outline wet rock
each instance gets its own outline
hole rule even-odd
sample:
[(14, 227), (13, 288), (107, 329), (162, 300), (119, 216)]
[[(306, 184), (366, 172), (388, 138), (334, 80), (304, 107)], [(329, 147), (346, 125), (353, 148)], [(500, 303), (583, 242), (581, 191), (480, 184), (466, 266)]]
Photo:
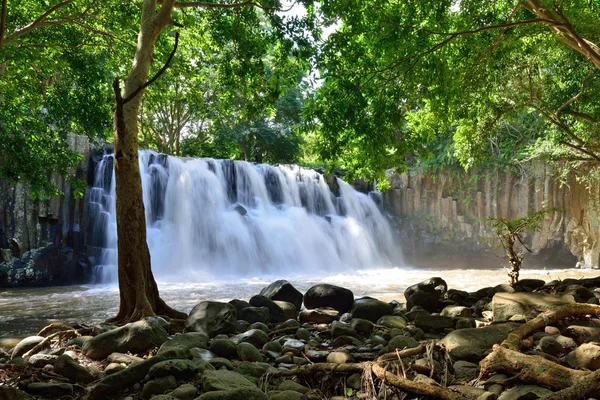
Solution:
[(523, 385), (514, 387), (502, 393), (498, 398), (498, 400), (530, 400), (544, 397), (553, 393), (551, 390), (534, 385)]
[(370, 298), (362, 298), (354, 301), (353, 308), (352, 306), (351, 313), (354, 318), (360, 318), (368, 320), (374, 323), (382, 317), (388, 315), (393, 315), (393, 307), (389, 304), (379, 300)]
[(498, 293), (493, 296), (492, 302), (493, 320), (496, 322), (504, 322), (509, 320), (516, 315), (522, 315), (528, 318), (532, 318), (536, 316), (541, 312), (560, 306), (568, 304), (573, 304), (575, 301), (572, 295), (565, 295), (561, 296), (542, 293)]
[(107, 361), (110, 363), (122, 363), (128, 365), (132, 364), (133, 363), (145, 361), (143, 360), (145, 359), (127, 354), (119, 353), (112, 353), (107, 357)]
[(300, 323), (297, 320), (293, 319), (289, 319), (284, 322), (278, 325), (276, 329), (280, 330), (281, 329), (294, 328), (298, 328), (300, 327)]
[(583, 369), (596, 370), (600, 368), (600, 345), (592, 343), (584, 343), (565, 357), (565, 361), (573, 368)]
[(369, 320), (358, 318), (353, 318), (350, 322), (350, 327), (358, 333), (366, 336), (370, 335), (373, 329), (373, 325)]
[(352, 356), (348, 353), (340, 351), (335, 351), (330, 353), (327, 357), (327, 362), (329, 363), (342, 364), (354, 362)]
[(333, 340), (332, 345), (334, 348), (343, 347), (350, 345), (355, 346), (361, 346), (361, 341), (357, 338), (345, 335), (343, 335), (338, 337)]
[(221, 370), (219, 369), (225, 368), (228, 370), (233, 370), (233, 363), (227, 359), (219, 357), (209, 360), (209, 363), (217, 370)]
[(280, 342), (276, 341), (269, 341), (271, 342), (267, 342), (263, 347), (263, 350), (266, 351), (270, 351), (278, 353), (281, 353), (283, 349), (283, 347)]
[(148, 399), (154, 395), (164, 394), (173, 390), (177, 387), (177, 385), (175, 377), (171, 375), (154, 379), (144, 384), (142, 394), (144, 398)]
[(171, 339), (163, 343), (159, 349), (157, 354), (162, 354), (169, 351), (175, 351), (184, 352), (190, 349), (195, 348), (199, 348), (203, 349), (208, 347), (208, 337), (206, 334), (198, 332), (186, 332), (188, 333), (177, 334)]
[(577, 303), (585, 303), (591, 298), (595, 298), (594, 292), (587, 288), (583, 286), (579, 285), (568, 285), (563, 292), (564, 295), (572, 295)]
[(418, 306), (429, 312), (435, 312), (438, 307), (438, 299), (437, 294), (422, 290), (415, 290), (407, 299), (407, 309), (412, 311), (413, 307)]
[(282, 308), (277, 305), (274, 301), (267, 297), (260, 295), (255, 295), (249, 301), (252, 307), (266, 307), (269, 311), (269, 322), (276, 323), (284, 321), (287, 319)]
[(547, 336), (540, 339), (539, 346), (540, 350), (544, 352), (553, 356), (558, 357), (564, 353), (564, 349), (558, 342), (555, 337), (551, 336)]
[(209, 301), (203, 301), (195, 306), (191, 311), (185, 323), (185, 331), (190, 332), (198, 332), (206, 334), (210, 338), (223, 333), (232, 333), (235, 329), (235, 324), (237, 317), (237, 312), (234, 306), (228, 303), (224, 303)]
[(291, 349), (293, 350), (300, 351), (304, 350), (305, 346), (305, 343), (299, 340), (295, 339), (288, 339), (284, 342), (283, 346), (283, 350), (284, 352)]
[(460, 318), (456, 321), (455, 325), (455, 329), (462, 329), (471, 328), (475, 326), (475, 322), (473, 319), (469, 318)]
[(266, 307), (251, 307), (253, 306), (242, 309), (240, 312), (238, 318), (247, 321), (251, 323), (260, 322), (265, 323), (269, 322), (270, 318), (271, 318), (269, 309)]
[(442, 316), (454, 318), (461, 317), (465, 318), (469, 318), (473, 315), (470, 309), (466, 307), (462, 306), (446, 306), (442, 311), (440, 314)]
[(123, 364), (119, 363), (110, 363), (105, 367), (104, 372), (106, 375), (110, 375), (124, 370), (127, 369), (127, 366)]
[(268, 298), (275, 301), (282, 301), (290, 303), (294, 305), (297, 311), (301, 308), (303, 297), (302, 293), (298, 290), (286, 280), (277, 280), (269, 285), (262, 289), (259, 294)]
[(262, 356), (259, 350), (254, 346), (252, 344), (243, 342), (237, 345), (237, 353), (241, 361), (262, 362), (263, 360)]
[(190, 384), (183, 384), (171, 392), (169, 394), (173, 397), (180, 400), (192, 400), (196, 398), (198, 391), (194, 385)]
[(459, 360), (453, 364), (454, 374), (455, 381), (459, 382), (466, 383), (476, 378), (479, 374), (479, 366), (476, 364), (462, 360)]
[(311, 340), (313, 338), (313, 334), (308, 330), (304, 328), (299, 328), (294, 335), (296, 339), (307, 341)]
[(66, 354), (63, 354), (57, 358), (54, 364), (54, 372), (67, 378), (73, 383), (86, 383), (92, 381), (92, 376), (88, 369), (81, 365)]
[(274, 301), (275, 304), (280, 307), (283, 311), (285, 320), (294, 319), (296, 319), (298, 314), (298, 309), (292, 303), (283, 301)]
[(401, 350), (407, 348), (411, 348), (418, 347), (419, 343), (416, 340), (409, 336), (401, 335), (397, 335), (390, 339), (385, 349), (385, 352), (391, 352), (397, 349)]
[(40, 343), (46, 338), (39, 336), (30, 336), (20, 341), (14, 348), (11, 354), (11, 358), (19, 357), (23, 355)]
[(340, 313), (336, 310), (331, 308), (318, 308), (311, 310), (304, 310), (299, 313), (299, 318), (301, 322), (305, 322), (317, 324), (328, 324), (335, 320), (339, 317)]
[(337, 321), (333, 321), (335, 322), (332, 322), (331, 334), (332, 338), (336, 338), (344, 335), (353, 337), (357, 336), (357, 332), (353, 329), (345, 324), (342, 323)]
[(162, 344), (168, 340), (167, 332), (163, 329), (159, 323), (151, 320), (141, 320), (103, 333), (85, 342), (82, 348), (83, 353), (89, 357), (96, 360), (105, 358), (112, 353), (116, 352), (127, 353), (125, 352), (138, 353), (144, 352), (149, 349)]
[[(434, 277), (421, 282), (416, 284), (409, 287), (405, 290), (404, 294), (407, 299), (411, 296), (418, 290), (437, 295), (437, 299), (442, 299), (447, 290), (447, 284), (442, 278), (438, 277)], [(407, 306), (408, 310), (411, 308)]]
[(236, 299), (232, 299), (234, 300), (229, 301), (229, 305), (230, 303), (236, 310), (239, 316), (240, 311), (245, 308), (250, 307), (251, 307), (250, 303), (247, 302), (247, 301)]
[(305, 400), (308, 398), (303, 394), (295, 391), (291, 391), (287, 390), (288, 391), (275, 391), (271, 393), (269, 393), (269, 400)]
[(14, 387), (0, 386), (0, 399), (7, 400), (28, 400), (29, 396), (24, 392)]
[(407, 320), (404, 317), (400, 316), (391, 316), (387, 315), (389, 316), (384, 316), (380, 318), (377, 322), (378, 325), (381, 325), (391, 329), (393, 328), (402, 329), (406, 328), (407, 324)]
[(223, 391), (244, 388), (251, 388), (256, 389), (256, 385), (241, 374), (232, 371), (224, 370), (217, 370), (213, 371), (206, 371), (202, 376), (202, 387), (205, 392), (216, 391)]
[(509, 332), (522, 325), (514, 323), (503, 323), (479, 328), (475, 328), (456, 330), (446, 335), (439, 343), (443, 345), (453, 358), (459, 360), (479, 360), (485, 356), (491, 349), (493, 345), (501, 342), (508, 336)]
[(73, 396), (73, 385), (66, 383), (36, 382), (33, 383), (29, 383), (25, 389), (26, 392), (30, 394), (42, 396), (45, 398), (48, 397), (54, 397)]
[(452, 318), (443, 316), (433, 315), (420, 315), (416, 317), (414, 322), (415, 326), (425, 331), (439, 331), (443, 330), (447, 328), (454, 328), (454, 322)]
[(41, 368), (48, 364), (53, 365), (58, 357), (54, 355), (44, 354), (39, 354), (39, 353), (32, 356), (28, 359), (28, 363), (33, 366), (39, 368)]
[(310, 288), (305, 294), (303, 299), (305, 307), (308, 309), (313, 309), (327, 307), (333, 308), (341, 313), (347, 312), (352, 308), (354, 301), (354, 295), (350, 290), (338, 286), (327, 284), (319, 284)]
[(291, 380), (284, 380), (277, 386), (277, 390), (282, 391), (293, 391), (298, 392), (304, 394), (308, 393), (310, 390), (309, 388)]
[(260, 348), (269, 341), (268, 334), (261, 330), (255, 329), (251, 329), (243, 333), (237, 335), (232, 338), (232, 340), (235, 344), (244, 343), (249, 343), (258, 348)]
[(320, 362), (325, 361), (327, 357), (329, 354), (329, 352), (325, 350), (322, 350), (308, 349), (305, 354), (311, 361), (316, 362)]
[(545, 281), (540, 279), (521, 279), (515, 286), (520, 289), (522, 290), (531, 291), (539, 288), (545, 285)]
[(262, 391), (255, 387), (249, 387), (247, 388), (241, 388), (229, 390), (217, 391), (213, 391), (203, 394), (195, 400), (267, 400), (267, 397)]
[(67, 342), (67, 346), (73, 346), (82, 347), (85, 342), (86, 341), (94, 337), (92, 336), (81, 336), (71, 339)]
[(189, 352), (193, 359), (199, 359), (207, 361), (217, 357), (215, 354), (210, 351), (206, 349), (193, 348), (189, 350)]
[(564, 335), (568, 336), (574, 339), (577, 344), (581, 344), (587, 342), (593, 341), (597, 342), (600, 341), (600, 327), (571, 325), (564, 330)]
[(228, 339), (213, 339), (210, 344), (208, 350), (215, 354), (216, 356), (231, 359), (235, 358), (237, 355), (237, 348), (236, 344), (232, 341)]
[(149, 371), (148, 376), (151, 378), (157, 378), (172, 375), (176, 377), (188, 377), (192, 375), (197, 372), (198, 368), (197, 364), (194, 361), (185, 359), (174, 359), (172, 360), (168, 360), (162, 361), (152, 366)]

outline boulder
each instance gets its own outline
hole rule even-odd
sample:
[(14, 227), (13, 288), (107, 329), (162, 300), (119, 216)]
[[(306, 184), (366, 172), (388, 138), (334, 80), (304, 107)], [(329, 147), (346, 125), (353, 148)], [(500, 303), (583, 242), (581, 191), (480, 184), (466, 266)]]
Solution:
[(250, 306), (252, 307), (247, 307), (241, 310), (238, 316), (239, 319), (252, 323), (258, 322), (267, 323), (271, 318), (269, 309), (266, 307), (254, 307)]
[(418, 315), (414, 321), (415, 326), (425, 331), (440, 331), (445, 329), (454, 327), (454, 322), (452, 318), (444, 316), (436, 315)]
[(243, 333), (237, 335), (232, 338), (232, 341), (236, 344), (242, 343), (244, 342), (249, 343), (258, 348), (262, 347), (265, 343), (266, 344), (269, 340), (268, 334), (261, 330), (257, 329), (251, 329)]
[(39, 336), (30, 336), (20, 341), (13, 349), (11, 354), (11, 358), (19, 357), (23, 355), (33, 348), (38, 344), (42, 342), (46, 338)]
[(391, 352), (397, 349), (401, 349), (400, 350), (408, 348), (414, 348), (419, 346), (419, 343), (413, 338), (409, 336), (401, 335), (397, 335), (390, 339), (385, 349), (385, 352)]
[(262, 356), (260, 352), (256, 347), (249, 343), (241, 343), (237, 345), (237, 353), (239, 358), (243, 361), (258, 362), (262, 362), (263, 360)]
[(194, 400), (197, 396), (198, 390), (194, 385), (190, 384), (183, 384), (169, 394), (173, 397), (180, 400)]
[(132, 323), (127, 324), (121, 327), (107, 331), (88, 340), (83, 344), (82, 349), (83, 353), (89, 357), (96, 360), (105, 358), (112, 353), (116, 352), (127, 353), (140, 353), (162, 344), (169, 339), (167, 334), (158, 321), (145, 319)]
[(305, 294), (303, 299), (305, 307), (308, 309), (313, 309), (325, 307), (330, 307), (342, 313), (349, 311), (352, 307), (354, 302), (354, 294), (348, 289), (333, 285), (327, 284), (317, 284), (309, 289)]
[(297, 318), (298, 310), (295, 306), (295, 305), (289, 302), (281, 301), (274, 301), (274, 303), (282, 309), (286, 320), (293, 319), (295, 320)]
[(269, 316), (269, 321), (275, 323), (282, 322), (287, 319), (282, 308), (277, 305), (274, 301), (267, 297), (260, 295), (255, 295), (250, 299), (249, 303), (254, 307), (264, 307), (268, 308), (270, 317)]
[(435, 312), (438, 308), (438, 299), (437, 294), (421, 290), (416, 290), (408, 297), (406, 305), (408, 310), (412, 312), (413, 307), (417, 306), (429, 312)]
[(379, 300), (370, 298), (362, 298), (354, 301), (351, 311), (353, 318), (360, 318), (368, 320), (374, 323), (378, 321), (381, 317), (393, 314), (393, 307), (389, 304)]
[(570, 353), (565, 357), (565, 361), (573, 368), (595, 370), (600, 369), (600, 345), (592, 343), (584, 343)]
[(461, 306), (445, 306), (440, 315), (453, 318), (459, 318), (457, 317), (466, 318), (471, 318), (472, 314), (471, 309), (467, 307)]
[(568, 336), (572, 338), (579, 344), (592, 341), (600, 341), (600, 327), (587, 326), (569, 325), (564, 331), (564, 335)]
[(256, 389), (256, 385), (241, 374), (232, 371), (224, 370), (215, 370), (213, 371), (205, 371), (203, 374), (201, 379), (202, 383), (202, 387), (205, 392), (230, 390), (244, 388), (251, 388)]
[(405, 318), (400, 316), (388, 316), (390, 315), (382, 317), (377, 321), (377, 324), (391, 329), (393, 328), (402, 329), (406, 327), (407, 326), (407, 322)]
[(194, 361), (185, 359), (173, 359), (159, 362), (151, 367), (147, 375), (151, 378), (158, 378), (171, 375), (177, 377), (188, 377), (197, 372), (198, 368), (197, 364)]
[(89, 370), (85, 367), (81, 365), (67, 354), (63, 354), (57, 358), (54, 364), (54, 372), (67, 378), (73, 383), (86, 383), (92, 381), (93, 379), (92, 375)]
[(234, 359), (237, 355), (237, 349), (236, 344), (232, 341), (228, 339), (213, 339), (208, 349), (210, 351), (216, 355), (216, 356), (221, 357), (228, 359)]
[(301, 308), (303, 297), (302, 293), (298, 290), (286, 280), (277, 280), (269, 285), (262, 289), (259, 294), (268, 298), (275, 301), (281, 301), (288, 302), (294, 305), (297, 311)]
[(438, 342), (443, 345), (453, 358), (459, 360), (476, 360), (478, 361), (491, 351), (492, 346), (501, 342), (507, 337), (510, 332), (522, 325), (515, 323), (506, 323), (487, 326), (480, 328), (469, 328), (458, 330), (451, 332)]
[(284, 380), (277, 386), (277, 390), (282, 391), (295, 391), (304, 394), (308, 393), (310, 390), (309, 388), (291, 380)]
[(559, 306), (576, 303), (572, 295), (554, 295), (542, 293), (533, 293), (519, 292), (517, 293), (499, 293), (495, 294), (492, 300), (492, 309), (494, 322), (503, 322), (508, 321), (513, 317), (519, 315), (523, 315), (527, 318), (533, 318), (541, 312), (549, 310)]
[(40, 353), (32, 355), (29, 359), (28, 363), (33, 366), (38, 368), (42, 368), (46, 365), (51, 364), (49, 365), (54, 365), (55, 362), (58, 357), (56, 355), (44, 354), (38, 354)]
[(453, 364), (454, 374), (454, 380), (457, 382), (466, 383), (476, 378), (479, 374), (479, 365), (463, 360), (459, 360)]
[(232, 299), (234, 300), (229, 301), (229, 305), (230, 304), (235, 307), (236, 310), (239, 316), (240, 311), (245, 308), (252, 306), (247, 301), (236, 299)]
[(184, 352), (192, 348), (198, 348), (202, 349), (207, 348), (209, 338), (206, 334), (198, 332), (190, 332), (186, 333), (178, 334), (171, 339), (163, 343), (159, 349), (157, 354), (161, 354), (168, 351), (173, 350), (182, 351)]
[(229, 390), (217, 391), (212, 391), (201, 395), (195, 400), (266, 400), (268, 399), (265, 393), (255, 387), (241, 388)]
[[(404, 293), (405, 298), (408, 299), (414, 293), (419, 290), (432, 294), (436, 295), (437, 299), (442, 299), (447, 290), (447, 284), (442, 278), (438, 277), (434, 277), (413, 285), (407, 288)], [(407, 307), (409, 310), (411, 309)]]
[(313, 310), (304, 310), (299, 313), (299, 320), (302, 322), (314, 323), (319, 324), (328, 324), (339, 318), (340, 312), (332, 308), (318, 308)]
[(357, 336), (357, 332), (352, 328), (349, 326), (338, 321), (333, 321), (331, 327), (331, 334), (332, 338), (336, 338), (344, 335), (349, 336), (353, 336), (353, 337)]
[(356, 331), (358, 333), (366, 336), (370, 335), (373, 329), (373, 323), (365, 319), (357, 318), (353, 318), (350, 322), (350, 327)]
[(235, 324), (237, 317), (237, 312), (234, 306), (228, 303), (224, 303), (211, 301), (203, 301), (195, 306), (191, 311), (185, 323), (185, 331), (190, 332), (198, 332), (206, 334), (210, 338), (223, 333), (232, 333), (235, 329)]

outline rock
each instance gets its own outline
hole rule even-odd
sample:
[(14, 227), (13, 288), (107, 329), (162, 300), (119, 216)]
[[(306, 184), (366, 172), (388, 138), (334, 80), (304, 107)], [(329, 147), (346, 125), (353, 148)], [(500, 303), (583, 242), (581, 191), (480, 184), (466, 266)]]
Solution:
[(30, 336), (20, 341), (14, 348), (11, 354), (11, 358), (19, 357), (23, 355), (40, 343), (46, 338), (39, 336)]
[(192, 348), (189, 351), (193, 359), (209, 361), (217, 356), (209, 350), (205, 349)]
[(198, 332), (206, 334), (210, 338), (223, 333), (232, 333), (235, 329), (235, 324), (237, 317), (237, 312), (234, 306), (228, 303), (215, 302), (211, 301), (203, 301), (195, 306), (191, 311), (185, 323), (185, 331), (190, 332)]
[(354, 337), (350, 336), (343, 335), (334, 339), (331, 345), (335, 348), (348, 346), (349, 345), (358, 347), (362, 345), (362, 342), (358, 339)]
[[(447, 290), (447, 284), (442, 278), (438, 277), (434, 277), (421, 282), (416, 284), (409, 287), (405, 290), (404, 295), (407, 299), (413, 295), (416, 291), (420, 290), (431, 294), (435, 294), (437, 298), (435, 299), (442, 299)], [(408, 310), (411, 308), (407, 306)]]
[(302, 305), (303, 297), (302, 293), (295, 288), (286, 280), (277, 280), (269, 285), (262, 289), (259, 294), (268, 298), (275, 301), (282, 301), (290, 303), (295, 306), (296, 310), (300, 310)]
[(451, 391), (455, 392), (463, 396), (464, 399), (477, 399), (481, 396), (487, 393), (484, 389), (465, 385), (452, 385), (447, 388)]
[(276, 341), (270, 341), (263, 346), (263, 350), (266, 351), (272, 351), (277, 353), (281, 353), (283, 349), (283, 347), (280, 342)]
[(232, 341), (228, 339), (213, 339), (210, 344), (208, 350), (215, 354), (216, 356), (231, 359), (235, 358), (237, 355), (237, 348), (236, 344)]
[(122, 363), (128, 365), (132, 364), (133, 363), (145, 361), (144, 360), (143, 358), (121, 353), (112, 353), (107, 357), (107, 361), (110, 363)]
[(210, 360), (209, 359), (209, 363), (215, 368), (213, 369), (219, 370), (223, 368), (225, 368), (228, 370), (233, 370), (233, 363), (225, 358), (218, 357)]
[(255, 387), (241, 388), (229, 390), (217, 391), (208, 392), (203, 394), (195, 400), (267, 400), (267, 397), (262, 391)]
[(96, 360), (105, 358), (112, 353), (116, 352), (127, 353), (125, 352), (138, 353), (144, 352), (149, 349), (162, 344), (168, 340), (167, 333), (158, 322), (150, 320), (141, 320), (136, 322), (127, 324), (121, 327), (104, 332), (85, 342), (82, 348), (83, 353), (89, 357)]
[(54, 364), (54, 372), (67, 378), (73, 383), (86, 383), (94, 380), (89, 370), (67, 355), (63, 354), (57, 358)]
[(350, 327), (356, 331), (358, 333), (366, 336), (370, 335), (373, 329), (373, 325), (369, 320), (358, 318), (353, 318), (350, 322)]
[(540, 279), (521, 279), (515, 286), (519, 288), (527, 290), (527, 291), (531, 291), (539, 288), (545, 285), (545, 281)]
[(347, 380), (346, 382), (347, 386), (355, 390), (360, 390), (362, 387), (362, 374), (358, 373), (353, 373), (355, 374), (350, 375)]
[(393, 307), (389, 304), (379, 300), (370, 298), (362, 298), (354, 301), (351, 312), (354, 318), (360, 318), (368, 320), (374, 323), (382, 317), (388, 315), (393, 315)]
[(190, 384), (183, 384), (171, 392), (169, 394), (173, 397), (180, 400), (192, 400), (196, 398), (198, 391), (194, 385)]
[(205, 392), (230, 390), (244, 388), (251, 388), (256, 389), (256, 385), (241, 374), (232, 371), (224, 370), (217, 370), (213, 371), (205, 371), (201, 379), (202, 383), (202, 387)]
[(243, 375), (253, 382), (258, 383), (258, 379), (268, 372), (275, 372), (278, 370), (269, 364), (260, 362), (254, 362), (242, 361), (239, 366), (234, 371)]
[(568, 336), (574, 339), (577, 344), (581, 344), (587, 342), (596, 341), (600, 341), (600, 327), (585, 326), (569, 325), (564, 331), (564, 335)]
[(250, 325), (247, 330), (253, 329), (257, 329), (262, 331), (268, 334), (270, 331), (267, 325), (263, 323), (259, 322), (257, 322)]
[(591, 298), (595, 298), (594, 292), (587, 288), (583, 286), (579, 285), (568, 285), (563, 292), (566, 295), (572, 295), (577, 303), (585, 303)]
[(443, 338), (439, 343), (444, 346), (453, 358), (459, 360), (479, 360), (485, 356), (491, 349), (493, 345), (501, 342), (507, 337), (509, 332), (522, 325), (514, 323), (505, 323), (487, 326), (480, 328), (470, 328), (452, 331)]
[(163, 394), (171, 391), (177, 388), (177, 383), (175, 377), (171, 375), (165, 376), (151, 380), (144, 384), (142, 391), (143, 397), (149, 399), (151, 396)]
[(82, 347), (85, 342), (86, 341), (94, 337), (92, 336), (80, 336), (69, 340), (67, 343), (67, 346), (73, 346)]
[(469, 318), (460, 318), (456, 321), (455, 328), (456, 329), (460, 329), (471, 328), (475, 326), (475, 322), (473, 319)]
[(462, 360), (459, 360), (453, 364), (454, 372), (454, 378), (456, 382), (466, 383), (476, 378), (479, 374), (479, 366), (476, 364)]
[(494, 295), (492, 302), (493, 320), (496, 322), (503, 322), (508, 321), (512, 317), (519, 314), (531, 318), (537, 316), (540, 312), (549, 310), (559, 306), (576, 303), (572, 295), (564, 295), (560, 296), (542, 293), (522, 293), (498, 293)]
[(73, 396), (73, 387), (71, 384), (65, 383), (37, 382), (29, 383), (25, 389), (26, 392), (35, 395), (43, 396), (43, 398), (50, 397), (54, 397)]
[(260, 295), (255, 295), (249, 301), (252, 307), (264, 307), (268, 308), (270, 316), (269, 321), (273, 323), (276, 323), (284, 321), (287, 319), (282, 308), (277, 305), (274, 301), (264, 296)]
[(348, 353), (340, 351), (334, 351), (329, 354), (326, 359), (328, 363), (342, 364), (349, 363), (353, 362), (354, 361), (351, 355)]
[(240, 311), (245, 308), (250, 307), (251, 307), (250, 303), (247, 302), (247, 301), (236, 299), (232, 299), (234, 300), (229, 301), (229, 305), (230, 303), (236, 310), (239, 316)]
[(269, 400), (305, 400), (308, 398), (303, 394), (295, 391), (285, 390), (287, 391), (282, 391), (272, 394), (274, 395), (269, 395)]
[(117, 363), (110, 363), (105, 367), (104, 372), (106, 375), (110, 375), (124, 370), (127, 369), (127, 366), (123, 364)]
[(411, 348), (418, 347), (419, 343), (416, 340), (409, 336), (401, 335), (397, 335), (390, 339), (386, 347), (385, 352), (391, 352), (397, 349), (401, 350), (407, 348)]
[(268, 334), (261, 330), (255, 329), (251, 329), (243, 333), (237, 335), (232, 338), (232, 340), (235, 344), (244, 343), (249, 343), (258, 348), (260, 348), (269, 341)]
[(249, 343), (244, 343), (244, 342), (237, 345), (237, 353), (241, 361), (262, 362), (263, 360), (262, 356), (260, 352), (256, 347)]
[(454, 318), (460, 317), (467, 318), (471, 318), (472, 314), (471, 310), (467, 307), (461, 306), (446, 306), (439, 315)]
[(284, 313), (284, 316), (285, 320), (294, 319), (296, 319), (298, 314), (298, 309), (292, 303), (283, 301), (274, 301), (274, 303), (282, 309)]
[(443, 330), (447, 328), (454, 328), (454, 322), (452, 318), (443, 316), (433, 315), (420, 315), (416, 317), (414, 322), (415, 326), (425, 331), (439, 331)]
[(331, 335), (334, 339), (338, 337), (346, 335), (346, 336), (350, 336), (354, 337), (357, 336), (357, 332), (353, 329), (345, 324), (342, 323), (338, 321), (333, 321), (331, 327)]
[(54, 355), (44, 354), (38, 354), (40, 353), (32, 355), (28, 360), (28, 363), (33, 366), (39, 368), (41, 368), (48, 364), (53, 365), (58, 357)]
[(300, 323), (297, 320), (293, 319), (289, 319), (284, 322), (278, 325), (276, 329), (281, 329), (294, 328), (298, 328), (300, 327)]
[(600, 368), (600, 345), (592, 343), (584, 343), (565, 357), (565, 361), (573, 368), (583, 369), (596, 370)]
[(157, 354), (161, 354), (170, 351), (174, 350), (184, 352), (190, 349), (194, 348), (198, 348), (203, 349), (207, 348), (209, 339), (207, 335), (203, 333), (197, 332), (189, 332), (187, 333), (177, 334), (171, 339), (163, 343), (159, 349)]
[(437, 294), (421, 290), (417, 290), (411, 294), (410, 297), (407, 297), (407, 309), (412, 311), (413, 307), (418, 306), (429, 312), (435, 312), (438, 307), (438, 301)]
[(299, 313), (299, 319), (301, 322), (305, 322), (317, 324), (322, 324), (320, 323), (328, 324), (335, 320), (339, 317), (339, 311), (331, 308), (319, 308), (312, 310), (304, 310)]
[(523, 385), (514, 387), (502, 393), (498, 398), (498, 400), (531, 400), (544, 397), (553, 393), (551, 390), (534, 385)]
[(327, 307), (333, 308), (341, 313), (347, 312), (352, 308), (354, 301), (354, 295), (350, 290), (338, 286), (327, 284), (317, 284), (309, 289), (305, 294), (303, 299), (305, 307), (308, 309), (313, 309)]
[(260, 322), (265, 323), (269, 322), (270, 318), (271, 318), (269, 309), (266, 307), (251, 307), (253, 306), (242, 309), (240, 312), (238, 318), (247, 321), (251, 323)]
[(29, 396), (24, 392), (14, 387), (0, 386), (0, 399), (5, 400), (28, 400)]
[(539, 346), (540, 350), (544, 352), (553, 356), (558, 357), (564, 353), (564, 349), (558, 342), (555, 337), (551, 336), (547, 336), (540, 339)]
[(308, 393), (310, 390), (309, 388), (291, 380), (284, 380), (277, 386), (277, 390), (282, 391), (293, 391), (298, 392), (304, 394)]
[(294, 336), (298, 339), (301, 340), (307, 341), (307, 342), (313, 338), (313, 334), (308, 330), (304, 328), (298, 328)]
[(389, 316), (384, 316), (380, 318), (377, 322), (378, 325), (381, 325), (391, 329), (394, 328), (402, 329), (406, 327), (407, 325), (407, 321), (404, 317), (398, 316), (391, 316), (387, 315)]
[(175, 359), (169, 360), (162, 361), (152, 366), (147, 374), (151, 378), (157, 378), (171, 375), (177, 377), (188, 377), (192, 375), (197, 372), (198, 368), (197, 364), (194, 361), (185, 359)]

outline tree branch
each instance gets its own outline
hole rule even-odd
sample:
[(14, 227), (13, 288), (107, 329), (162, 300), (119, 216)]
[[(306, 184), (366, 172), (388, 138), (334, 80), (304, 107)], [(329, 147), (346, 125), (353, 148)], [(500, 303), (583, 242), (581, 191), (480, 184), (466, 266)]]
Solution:
[(11, 41), (18, 37), (22, 36), (27, 33), (35, 29), (42, 27), (56, 25), (64, 23), (65, 19), (58, 20), (44, 23), (44, 19), (56, 11), (68, 5), (75, 0), (64, 0), (50, 8), (29, 24), (19, 29), (17, 29), (9, 36), (7, 38), (6, 42)]
[(589, 71), (583, 80), (581, 86), (581, 90), (574, 96), (561, 105), (557, 110), (555, 114), (558, 116), (562, 113), (565, 108), (574, 102), (578, 99), (584, 94), (585, 90), (585, 86), (587, 81), (594, 71), (595, 70), (591, 67)]
[(2, 47), (5, 34), (6, 30), (7, 10), (7, 0), (2, 0), (2, 9), (0, 19), (0, 47)]
[(224, 4), (220, 3), (204, 2), (177, 2), (174, 4), (174, 8), (196, 8), (219, 9), (225, 9), (238, 8), (246, 6), (255, 6), (264, 9), (266, 8), (262, 5), (251, 0), (236, 3)]

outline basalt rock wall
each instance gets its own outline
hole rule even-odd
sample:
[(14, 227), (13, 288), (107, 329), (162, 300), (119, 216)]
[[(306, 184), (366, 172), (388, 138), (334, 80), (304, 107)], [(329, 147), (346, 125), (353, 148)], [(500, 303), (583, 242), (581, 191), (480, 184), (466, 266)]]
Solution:
[[(63, 177), (56, 175), (51, 178), (63, 195), (47, 199), (33, 199), (30, 195), (29, 187), (24, 184), (12, 184), (0, 179), (0, 287), (50, 285), (83, 282), (91, 271), (85, 255), (86, 198), (74, 198), (71, 184)], [(72, 173), (75, 178), (86, 178), (90, 146), (86, 136), (69, 135), (69, 144), (71, 149), (82, 154), (83, 158)]]
[(563, 212), (547, 215), (539, 231), (527, 233), (527, 241), (533, 251), (551, 261), (571, 266), (577, 263), (581, 266), (598, 267), (600, 263), (600, 189), (597, 185), (589, 187), (579, 182), (575, 174), (570, 175), (564, 183), (559, 182), (550, 166), (538, 164), (521, 174), (499, 171), (486, 173), (444, 172), (433, 173), (416, 170), (401, 174), (390, 174), (391, 188), (384, 194), (387, 211), (398, 218), (405, 253), (428, 253), (437, 251), (461, 253), (478, 252), (489, 248), (489, 238), (495, 237), (485, 220), (492, 217), (517, 218), (550, 206), (557, 208)]

